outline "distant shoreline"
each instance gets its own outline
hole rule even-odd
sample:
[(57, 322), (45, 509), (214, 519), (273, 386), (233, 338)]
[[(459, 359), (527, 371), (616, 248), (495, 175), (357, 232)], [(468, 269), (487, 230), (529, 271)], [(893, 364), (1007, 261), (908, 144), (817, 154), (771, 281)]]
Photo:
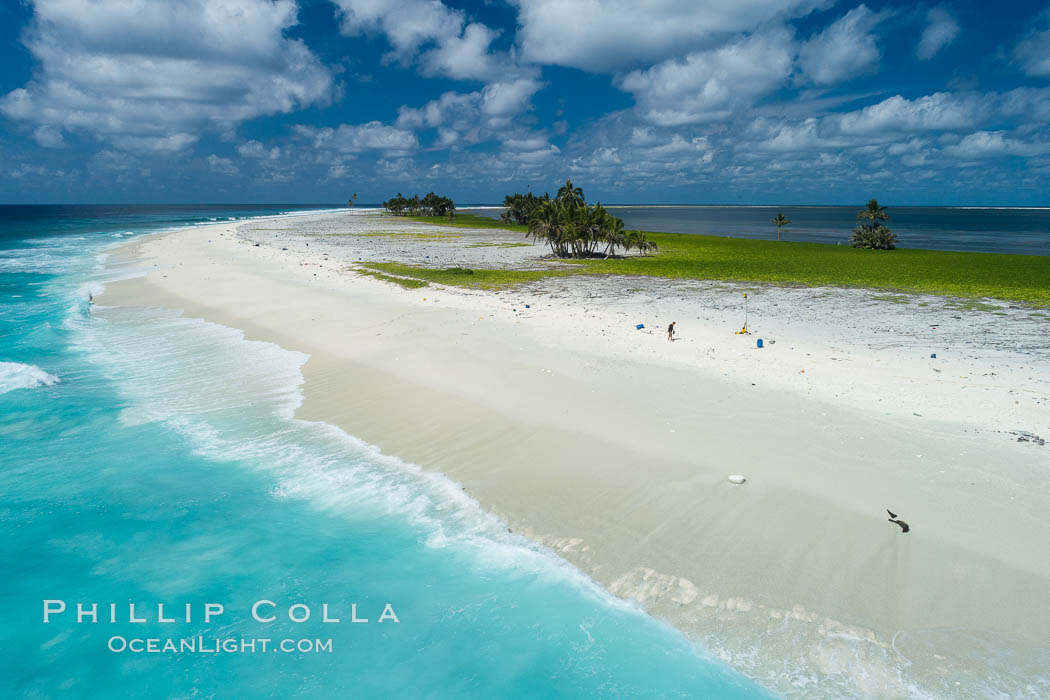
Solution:
[[(7, 202), (0, 204), (0, 208), (33, 207), (175, 207), (183, 208), (200, 207), (292, 207), (301, 208), (314, 207), (319, 211), (326, 211), (332, 209), (350, 209), (343, 202), (323, 203), (259, 203), (225, 202), (208, 203), (194, 202), (162, 203), (93, 202), (89, 203), (79, 202)], [(789, 203), (769, 204), (668, 204), (630, 203), (602, 204), (607, 208), (776, 208), (856, 208), (861, 204), (793, 204)], [(1027, 210), (1050, 210), (1050, 205), (1041, 206), (985, 205), (949, 205), (933, 204), (929, 205), (897, 204), (893, 208), (906, 209), (918, 209)], [(504, 205), (490, 204), (463, 204), (458, 206), (458, 210), (469, 210), (482, 209), (488, 210), (505, 209)], [(358, 210), (371, 209), (382, 209), (381, 203), (363, 203), (355, 204), (354, 209)]]

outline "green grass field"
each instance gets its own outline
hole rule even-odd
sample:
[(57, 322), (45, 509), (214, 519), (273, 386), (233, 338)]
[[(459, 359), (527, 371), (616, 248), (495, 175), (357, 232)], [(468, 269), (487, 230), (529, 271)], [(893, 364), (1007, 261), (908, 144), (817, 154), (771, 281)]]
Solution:
[[(658, 253), (645, 257), (634, 255), (619, 259), (567, 261), (571, 265), (545, 270), (476, 270), (470, 275), (392, 263), (369, 264), (370, 268), (390, 274), (451, 285), (491, 289), (533, 281), (545, 277), (578, 274), (611, 274), (744, 282), (761, 282), (785, 285), (858, 287), (890, 292), (921, 293), (955, 296), (970, 299), (987, 297), (1050, 307), (1050, 257), (905, 249), (886, 251), (859, 250), (845, 245), (757, 240), (701, 235), (649, 233), (648, 237), (659, 245)], [(458, 215), (453, 228), (502, 228), (524, 233), (524, 226), (507, 226), (498, 221), (471, 215)], [(412, 220), (449, 226), (447, 219), (421, 217)]]
[(385, 282), (396, 284), (406, 288), (419, 288), (428, 286), (428, 282), (424, 280), (413, 278), (407, 278), (391, 276), (373, 269), (366, 269), (356, 268), (353, 270), (359, 274), (370, 276)]
[(447, 217), (395, 217), (423, 223), (449, 226), (455, 228), (490, 229), (498, 229), (523, 232), (527, 232), (527, 227), (523, 225), (511, 224), (505, 224), (498, 220), (483, 216), (466, 214), (456, 214), (454, 223), (450, 225)]

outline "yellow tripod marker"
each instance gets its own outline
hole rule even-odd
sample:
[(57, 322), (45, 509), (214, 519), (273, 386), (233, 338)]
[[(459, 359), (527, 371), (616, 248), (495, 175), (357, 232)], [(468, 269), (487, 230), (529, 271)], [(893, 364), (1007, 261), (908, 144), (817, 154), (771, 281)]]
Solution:
[(748, 329), (748, 298), (747, 293), (744, 293), (745, 309), (745, 320), (743, 328), (734, 334), (750, 334), (750, 331)]

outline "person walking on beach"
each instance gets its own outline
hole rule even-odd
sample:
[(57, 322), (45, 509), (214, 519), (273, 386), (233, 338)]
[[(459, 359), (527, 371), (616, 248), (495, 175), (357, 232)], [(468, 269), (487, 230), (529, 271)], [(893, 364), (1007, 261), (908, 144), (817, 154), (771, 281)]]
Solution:
[(672, 322), (668, 327), (667, 331), (668, 333), (668, 340), (673, 341), (673, 337), (675, 330), (675, 326), (676, 322)]

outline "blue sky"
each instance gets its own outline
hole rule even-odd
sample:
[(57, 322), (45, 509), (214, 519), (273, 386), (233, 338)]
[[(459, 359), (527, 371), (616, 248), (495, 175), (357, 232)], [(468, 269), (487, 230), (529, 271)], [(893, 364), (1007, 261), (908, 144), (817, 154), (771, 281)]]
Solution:
[(356, 191), (360, 202), (376, 202), (393, 194), (437, 191), (463, 203), (493, 202), (512, 191), (553, 191), (567, 176), (606, 203), (857, 203), (874, 196), (891, 204), (1050, 205), (1050, 6), (1045, 2), (864, 3), (828, 0), (113, 0), (28, 0), (0, 4), (0, 202), (340, 202)]

